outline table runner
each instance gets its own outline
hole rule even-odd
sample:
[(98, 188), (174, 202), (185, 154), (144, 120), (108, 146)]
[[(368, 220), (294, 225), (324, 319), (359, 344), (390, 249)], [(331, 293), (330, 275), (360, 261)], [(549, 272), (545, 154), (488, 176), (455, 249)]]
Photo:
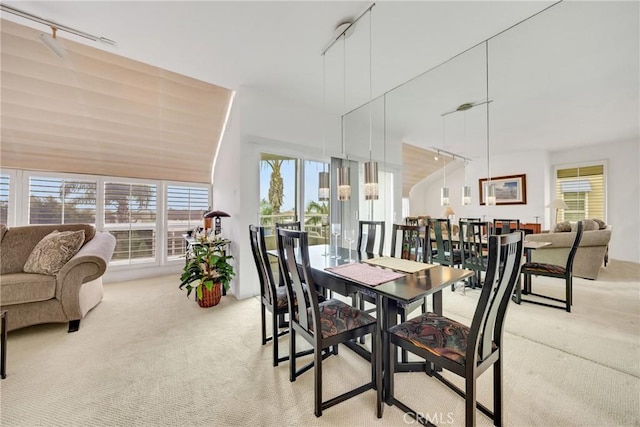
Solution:
[(406, 275), (360, 263), (351, 263), (333, 267), (327, 267), (325, 270), (370, 286), (375, 286), (404, 277)]
[(373, 265), (389, 268), (393, 270), (402, 271), (408, 273), (415, 273), (419, 271), (433, 267), (435, 265), (414, 261), (390, 257), (378, 257), (361, 261)]

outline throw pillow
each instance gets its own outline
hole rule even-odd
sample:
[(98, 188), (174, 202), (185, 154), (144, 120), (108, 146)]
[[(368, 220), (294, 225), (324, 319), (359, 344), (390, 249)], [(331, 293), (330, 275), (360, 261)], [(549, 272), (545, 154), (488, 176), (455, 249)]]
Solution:
[(595, 218), (591, 220), (595, 221), (598, 225), (600, 230), (601, 229), (605, 229), (606, 227), (606, 223), (603, 221), (599, 219), (595, 219)]
[(572, 227), (570, 223), (571, 222), (566, 221), (564, 222), (557, 223), (553, 230), (554, 233), (561, 232), (568, 232), (572, 231)]
[(85, 239), (85, 234), (84, 230), (59, 232), (56, 230), (47, 235), (38, 243), (29, 256), (23, 268), (24, 272), (51, 275), (56, 275), (69, 260), (79, 251), (83, 244)]
[[(581, 220), (583, 232), (588, 231), (594, 231), (599, 229), (599, 227), (598, 223), (590, 219), (583, 219), (585, 220)], [(577, 221), (572, 227), (571, 231), (575, 232), (577, 228)]]

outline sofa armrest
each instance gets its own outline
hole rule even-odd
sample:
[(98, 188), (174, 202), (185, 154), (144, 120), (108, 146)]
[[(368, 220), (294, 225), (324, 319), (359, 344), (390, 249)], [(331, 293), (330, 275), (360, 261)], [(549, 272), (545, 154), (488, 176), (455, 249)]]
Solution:
[(71, 319), (77, 319), (81, 318), (81, 312), (79, 304), (79, 295), (82, 284), (100, 277), (105, 273), (108, 264), (114, 252), (116, 241), (114, 236), (107, 232), (98, 232), (90, 241), (86, 243), (74, 257), (69, 260), (56, 276), (57, 281), (55, 298), (61, 301), (61, 302), (66, 315)]

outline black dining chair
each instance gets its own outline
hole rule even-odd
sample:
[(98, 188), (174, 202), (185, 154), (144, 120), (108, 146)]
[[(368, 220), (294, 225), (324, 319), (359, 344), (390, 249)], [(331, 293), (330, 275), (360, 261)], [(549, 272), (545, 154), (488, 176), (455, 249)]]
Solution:
[[(278, 342), (278, 338), (288, 333), (288, 323), (283, 323), (278, 319), (283, 319), (285, 315), (289, 312), (287, 292), (285, 286), (276, 286), (267, 252), (265, 241), (265, 228), (260, 226), (250, 225), (249, 228), (251, 249), (258, 274), (260, 284), (261, 300), (261, 331), (262, 345), (266, 345), (268, 341), (273, 341), (273, 366), (278, 366), (279, 362), (289, 360), (289, 355), (281, 357), (279, 355)], [(266, 311), (271, 313), (272, 336), (267, 336), (266, 319)], [(298, 356), (312, 353), (307, 351), (298, 353)], [(281, 330), (279, 329), (286, 327), (286, 329)]]
[(359, 253), (364, 253), (382, 256), (384, 246), (385, 232), (385, 221), (359, 221), (359, 229), (357, 249)]
[(461, 264), (462, 268), (473, 270), (475, 274), (470, 280), (472, 289), (482, 284), (481, 273), (487, 271), (488, 260), (486, 248), (486, 240), (484, 243), (482, 237), (489, 228), (489, 222), (469, 221), (459, 220), (459, 236), (461, 259)]
[[(278, 229), (277, 236), (280, 269), (283, 275), (289, 298), (290, 326), (290, 381), (295, 381), (300, 374), (308, 369), (310, 364), (296, 371), (296, 338), (298, 334), (313, 346), (314, 394), (314, 412), (317, 417), (321, 416), (323, 410), (371, 389), (376, 389), (377, 397), (377, 412), (381, 413), (382, 388), (381, 383), (381, 366), (376, 354), (376, 343), (375, 334), (377, 330), (376, 319), (369, 315), (339, 300), (331, 299), (320, 303), (315, 292), (306, 292), (309, 297), (305, 298), (305, 284), (310, 290), (315, 288), (310, 266), (307, 232)], [(336, 348), (341, 343), (356, 339), (371, 333), (372, 340), (371, 365), (371, 381), (327, 401), (322, 401), (322, 366), (324, 358), (336, 351), (330, 352), (329, 348)], [(297, 300), (299, 304), (293, 304)]]
[[(430, 370), (430, 374), (465, 398), (465, 423), (467, 427), (476, 426), (476, 407), (493, 420), (496, 426), (504, 425), (503, 414), (503, 341), (504, 319), (519, 273), (523, 249), (523, 236), (521, 232), (489, 237), (488, 250), (488, 266), (485, 280), (470, 327), (447, 317), (430, 312), (390, 328), (388, 332), (390, 343), (389, 353), (391, 382), (389, 399), (386, 401), (396, 406), (419, 421), (421, 414), (430, 412), (421, 406), (419, 411), (413, 410), (394, 396), (394, 359), (397, 346), (418, 356), (437, 367), (447, 370), (465, 379), (464, 391), (445, 378), (436, 370)], [(476, 378), (493, 366), (493, 412), (477, 401)]]
[[(569, 252), (565, 266), (543, 263), (528, 262), (523, 265), (521, 270), (524, 277), (524, 291), (521, 291), (520, 286), (517, 287), (515, 296), (517, 304), (523, 301), (555, 308), (565, 309), (567, 312), (571, 312), (571, 307), (573, 300), (573, 292), (572, 288), (573, 280), (572, 269), (575, 256), (583, 234), (583, 225), (581, 221), (578, 221), (576, 229), (576, 236)], [(532, 292), (531, 275), (558, 278), (565, 280), (565, 300)], [(564, 307), (533, 300), (526, 299), (522, 299), (521, 293), (527, 294), (555, 301), (564, 304)]]
[[(461, 254), (459, 249), (454, 249), (452, 242), (452, 238), (453, 232), (449, 218), (430, 218), (428, 221), (430, 230), (427, 248), (430, 251), (429, 262), (452, 267), (458, 266), (462, 264)], [(435, 249), (433, 246), (435, 243)]]
[(290, 230), (301, 230), (301, 222), (299, 221), (290, 221), (288, 222), (276, 222), (275, 225), (276, 228), (282, 228)]

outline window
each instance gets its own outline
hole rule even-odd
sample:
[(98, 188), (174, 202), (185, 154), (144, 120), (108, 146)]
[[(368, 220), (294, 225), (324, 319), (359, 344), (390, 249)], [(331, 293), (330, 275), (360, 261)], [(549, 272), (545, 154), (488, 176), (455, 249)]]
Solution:
[(567, 208), (558, 212), (559, 216), (559, 221), (576, 221), (588, 218), (595, 218), (605, 220), (605, 188), (604, 165), (600, 164), (567, 168), (558, 168), (556, 172), (556, 197), (565, 201)]
[(29, 182), (28, 224), (37, 224), (95, 223), (96, 215), (96, 197), (97, 181), (91, 180), (76, 180), (56, 177), (36, 176), (30, 176)]
[(156, 255), (156, 185), (143, 183), (104, 181), (104, 227), (116, 237), (116, 247), (112, 260), (117, 264), (154, 260)]
[(171, 259), (175, 259), (185, 254), (185, 244), (182, 235), (185, 232), (203, 224), (203, 215), (208, 209), (210, 205), (209, 194), (209, 189), (206, 187), (167, 185), (167, 257)]
[(305, 231), (309, 232), (309, 245), (325, 244), (329, 243), (329, 220), (330, 204), (329, 200), (321, 201), (319, 197), (319, 176), (320, 172), (325, 172), (329, 173), (329, 165), (321, 162), (304, 160), (304, 208), (301, 220), (304, 224)]
[(8, 224), (9, 195), (9, 190), (10, 178), (8, 174), (0, 174), (0, 224)]
[[(260, 165), (260, 224), (266, 227), (265, 233), (273, 236), (275, 222), (281, 222), (294, 221), (298, 220), (297, 207), (298, 179), (298, 163), (298, 159), (262, 153)], [(268, 241), (269, 248), (271, 249), (270, 241)]]

